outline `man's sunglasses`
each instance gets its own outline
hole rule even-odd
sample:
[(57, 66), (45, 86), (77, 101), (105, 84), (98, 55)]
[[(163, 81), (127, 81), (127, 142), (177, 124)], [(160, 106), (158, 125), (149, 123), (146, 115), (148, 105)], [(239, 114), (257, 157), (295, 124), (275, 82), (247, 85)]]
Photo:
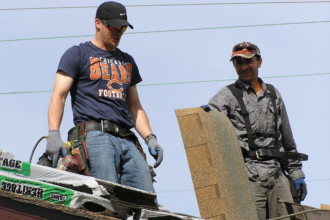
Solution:
[(121, 31), (123, 33), (127, 30), (127, 26), (115, 27), (110, 26), (106, 21), (102, 20), (102, 22), (105, 26), (109, 28), (110, 31), (117, 32)]
[(234, 48), (233, 51), (234, 52), (241, 51), (245, 49), (246, 49), (251, 52), (258, 52), (258, 50), (256, 48), (252, 47), (240, 46), (238, 46)]
[(244, 58), (240, 58), (236, 57), (237, 58), (233, 59), (233, 62), (235, 65), (236, 66), (248, 65), (252, 63), (253, 61), (253, 59)]
[(245, 49), (246, 49), (251, 52), (255, 52), (258, 55), (260, 55), (260, 51), (259, 48), (258, 48), (252, 44), (245, 42), (247, 43), (242, 43), (238, 44), (233, 48), (233, 52), (241, 51)]

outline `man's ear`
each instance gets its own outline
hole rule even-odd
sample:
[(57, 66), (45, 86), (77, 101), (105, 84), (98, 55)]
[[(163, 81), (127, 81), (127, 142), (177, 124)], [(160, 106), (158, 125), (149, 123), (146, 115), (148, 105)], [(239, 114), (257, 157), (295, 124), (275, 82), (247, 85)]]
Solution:
[(98, 31), (99, 30), (102, 24), (101, 20), (97, 18), (95, 20), (95, 27)]
[(260, 68), (262, 63), (262, 58), (260, 57), (258, 61), (258, 68)]

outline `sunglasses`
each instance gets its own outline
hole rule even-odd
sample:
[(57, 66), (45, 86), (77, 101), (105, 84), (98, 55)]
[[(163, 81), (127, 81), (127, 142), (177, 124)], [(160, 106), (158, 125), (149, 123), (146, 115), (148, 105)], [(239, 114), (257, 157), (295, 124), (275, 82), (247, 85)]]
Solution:
[(242, 47), (238, 46), (234, 48), (233, 51), (233, 52), (242, 51), (245, 49), (248, 51), (253, 52), (258, 52), (258, 50), (256, 48), (252, 47), (243, 47), (245, 46)]
[(117, 32), (121, 31), (123, 33), (127, 30), (127, 26), (115, 27), (110, 26), (106, 21), (102, 21), (102, 22), (110, 31)]
[(260, 51), (259, 48), (254, 45), (253, 45), (249, 43), (245, 42), (246, 43), (241, 43), (236, 45), (233, 49), (233, 52), (241, 51), (245, 49), (249, 50), (248, 51), (256, 53), (258, 55), (260, 55)]
[(233, 61), (233, 63), (237, 66), (248, 65), (252, 63), (253, 61), (254, 63), (253, 59), (239, 58), (235, 58)]

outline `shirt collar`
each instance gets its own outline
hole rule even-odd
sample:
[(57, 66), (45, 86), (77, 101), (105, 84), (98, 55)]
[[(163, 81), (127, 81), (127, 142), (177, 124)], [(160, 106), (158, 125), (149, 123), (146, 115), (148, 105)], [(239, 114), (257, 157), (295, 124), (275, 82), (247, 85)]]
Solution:
[[(242, 88), (246, 90), (247, 91), (253, 91), (253, 89), (251, 85), (247, 83), (246, 83), (240, 79), (237, 79), (235, 83), (236, 84), (238, 84), (240, 88)], [(258, 77), (258, 79), (261, 85), (263, 91), (266, 91), (266, 85), (261, 78)]]

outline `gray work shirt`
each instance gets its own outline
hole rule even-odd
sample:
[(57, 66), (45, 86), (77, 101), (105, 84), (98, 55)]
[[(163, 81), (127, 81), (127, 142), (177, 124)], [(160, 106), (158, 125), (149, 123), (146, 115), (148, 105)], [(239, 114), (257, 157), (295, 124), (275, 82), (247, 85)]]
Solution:
[[(254, 89), (249, 85), (238, 79), (236, 82), (243, 89), (243, 101), (249, 114), (253, 133), (260, 133), (275, 134), (275, 114), (278, 115), (277, 127), (279, 136), (278, 142), (280, 151), (297, 152), (296, 145), (292, 133), (289, 121), (283, 100), (278, 90), (276, 88), (276, 113), (274, 112), (274, 108), (270, 96), (265, 83), (259, 78), (262, 88), (258, 95), (256, 94)], [(248, 152), (250, 151), (244, 119), (241, 113), (241, 109), (237, 100), (230, 90), (226, 87), (223, 87), (208, 103), (212, 111), (213, 110), (220, 111), (227, 115), (233, 124), (237, 134), (240, 145), (243, 151)], [(281, 165), (277, 159), (267, 160), (260, 160), (248, 158), (245, 158), (245, 163), (249, 178), (253, 181), (259, 180), (262, 181), (267, 181), (269, 177), (275, 174), (283, 168), (294, 180), (296, 179), (305, 177), (303, 171), (301, 170), (302, 166), (301, 161), (292, 160), (288, 160), (286, 164)], [(275, 137), (262, 137), (258, 136), (254, 142), (257, 147), (268, 148), (275, 148)]]

